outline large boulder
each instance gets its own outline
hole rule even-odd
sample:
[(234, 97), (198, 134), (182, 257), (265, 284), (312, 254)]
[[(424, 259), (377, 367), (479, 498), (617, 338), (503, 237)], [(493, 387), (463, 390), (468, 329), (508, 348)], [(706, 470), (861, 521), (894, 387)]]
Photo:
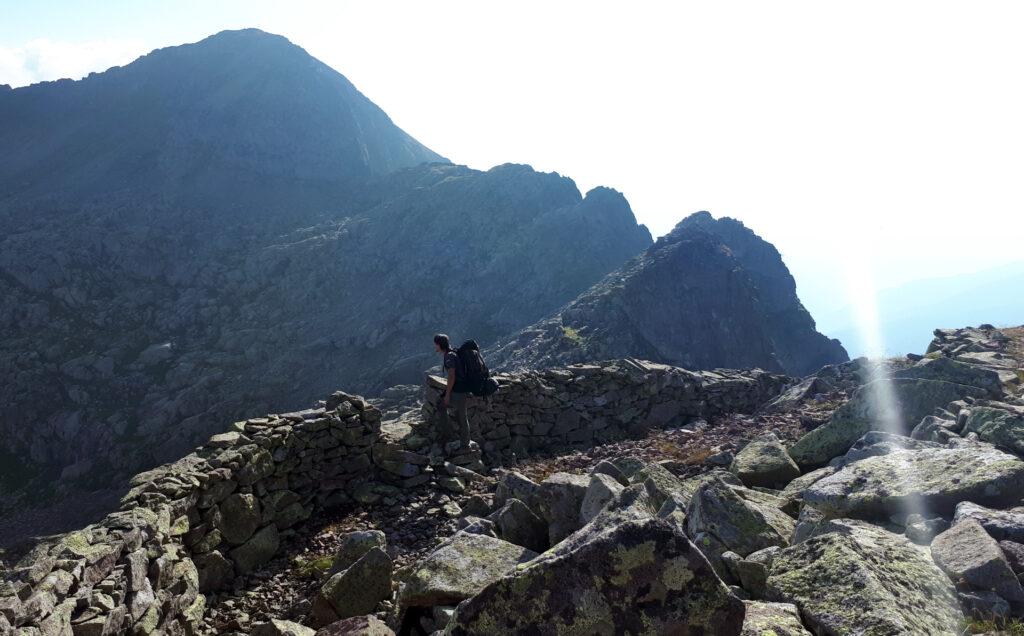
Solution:
[(520, 564), (535, 557), (537, 552), (489, 536), (459, 532), (416, 564), (400, 587), (398, 595), (398, 604), (403, 608), (455, 604), (475, 594)]
[(316, 632), (314, 629), (289, 621), (273, 618), (264, 623), (258, 623), (252, 626), (251, 636), (314, 636)]
[(393, 569), (392, 559), (380, 547), (373, 547), (346, 569), (330, 577), (321, 588), (314, 602), (313, 612), (320, 625), (325, 625), (338, 620), (372, 613), (380, 602), (391, 597), (393, 583), (392, 579)]
[(539, 553), (548, 548), (548, 530), (545, 522), (526, 506), (521, 500), (511, 498), (501, 508), (490, 515), (487, 519), (494, 523), (499, 538), (509, 542), (529, 549)]
[(784, 500), (772, 495), (728, 484), (714, 477), (702, 485), (691, 500), (686, 517), (686, 533), (706, 555), (721, 577), (730, 581), (734, 580), (721, 559), (721, 555), (728, 551), (744, 557), (756, 551), (773, 546), (788, 546), (795, 527), (795, 521), (779, 509)]
[(1024, 454), (1024, 413), (987, 406), (975, 406), (970, 409), (962, 430), (963, 435), (973, 432), (982, 440), (1008, 449), (1020, 455)]
[(729, 469), (748, 487), (781, 488), (800, 475), (800, 469), (789, 455), (785, 447), (774, 433), (768, 432), (754, 438), (736, 455)]
[(911, 511), (920, 506), (937, 515), (950, 516), (959, 502), (967, 500), (995, 506), (1005, 506), (1018, 501), (1024, 485), (1024, 461), (987, 445), (973, 445), (959, 448), (934, 448), (919, 450), (897, 450), (885, 455), (872, 457), (850, 464), (834, 474), (817, 481), (803, 492), (803, 500), (829, 517), (883, 518)]
[[(590, 475), (590, 482), (581, 505), (580, 516), (580, 524), (586, 524), (599, 514), (604, 507), (624, 489), (623, 484), (610, 474), (595, 472)], [(611, 466), (610, 462), (606, 462)]]
[(1019, 507), (1002, 510), (998, 510), (979, 505), (970, 501), (965, 501), (957, 505), (954, 516), (954, 524), (967, 519), (973, 519), (980, 523), (987, 533), (998, 541), (1006, 540), (1024, 544), (1024, 507)]
[(534, 497), (539, 489), (539, 485), (523, 475), (514, 471), (508, 471), (501, 475), (496, 486), (493, 505), (500, 507), (509, 499), (514, 498), (521, 500), (532, 508), (536, 507)]
[(767, 583), (769, 600), (793, 603), (799, 608), (805, 624), (816, 634), (960, 634), (963, 618), (953, 586), (924, 550), (903, 537), (866, 523), (852, 520), (828, 522), (826, 531), (779, 551), (773, 558)]
[(705, 558), (678, 530), (661, 520), (649, 519), (623, 523), (570, 546), (562, 545), (484, 588), (481, 592), (460, 604), (445, 633), (451, 635), (563, 634), (568, 635), (615, 634), (739, 634), (745, 608), (716, 575)]
[(378, 548), (386, 551), (386, 538), (383, 532), (378, 530), (367, 530), (348, 533), (342, 540), (341, 545), (337, 551), (328, 574), (330, 576), (347, 569), (373, 548)]
[(828, 422), (806, 434), (789, 449), (789, 454), (802, 470), (810, 470), (826, 464), (833, 458), (842, 455), (860, 438), (870, 430), (882, 430), (903, 435), (907, 434), (926, 416), (954, 401), (969, 397), (983, 397), (987, 392), (976, 387), (935, 380), (902, 378), (893, 380), (878, 379), (860, 387), (849, 401), (836, 410)]
[(795, 605), (788, 603), (780, 603), (753, 601), (744, 601), (746, 612), (742, 629), (741, 636), (812, 636), (810, 632), (805, 629), (800, 619), (799, 612)]
[(581, 527), (580, 512), (583, 500), (590, 482), (590, 476), (565, 473), (555, 473), (542, 482), (534, 496), (540, 513), (548, 525), (548, 539), (550, 545), (554, 545)]
[(648, 491), (656, 506), (660, 507), (669, 497), (682, 491), (683, 487), (682, 481), (663, 466), (656, 463), (650, 463), (631, 477), (632, 483), (642, 483)]
[(991, 591), (1013, 604), (1024, 602), (1024, 591), (999, 545), (975, 519), (965, 519), (934, 538), (931, 544), (931, 554), (937, 565), (954, 581), (964, 581), (974, 589)]
[(914, 366), (893, 372), (893, 378), (937, 380), (984, 389), (991, 397), (999, 397), (1002, 393), (1002, 384), (997, 373), (992, 370), (958, 361), (943, 356), (935, 358), (922, 358)]

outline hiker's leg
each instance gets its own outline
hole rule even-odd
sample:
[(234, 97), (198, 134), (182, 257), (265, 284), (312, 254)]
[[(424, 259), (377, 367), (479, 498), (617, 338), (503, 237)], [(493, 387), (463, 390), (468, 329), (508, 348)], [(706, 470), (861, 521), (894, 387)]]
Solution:
[(454, 440), (456, 437), (453, 424), (449, 415), (448, 408), (443, 405), (443, 394), (439, 399), (436, 405), (437, 409), (438, 429), (439, 441), (443, 444)]
[(462, 393), (458, 394), (453, 394), (453, 401), (456, 395), (460, 396), (456, 401), (456, 413), (459, 429), (460, 440), (464, 448), (468, 448), (470, 441), (470, 431), (468, 415), (468, 394)]

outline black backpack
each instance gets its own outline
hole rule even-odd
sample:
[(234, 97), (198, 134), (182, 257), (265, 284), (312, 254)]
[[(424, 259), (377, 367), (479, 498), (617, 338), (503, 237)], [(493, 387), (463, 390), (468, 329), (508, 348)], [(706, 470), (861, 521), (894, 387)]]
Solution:
[(497, 391), (498, 385), (497, 381), (490, 377), (490, 372), (480, 353), (479, 347), (475, 341), (471, 339), (464, 342), (456, 351), (459, 362), (456, 372), (457, 381), (476, 396), (485, 397), (492, 395)]

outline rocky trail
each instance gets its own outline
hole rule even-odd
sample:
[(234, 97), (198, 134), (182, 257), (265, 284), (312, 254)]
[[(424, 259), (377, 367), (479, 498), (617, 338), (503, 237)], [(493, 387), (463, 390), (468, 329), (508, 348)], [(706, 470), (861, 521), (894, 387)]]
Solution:
[(473, 407), (474, 443), (469, 450), (441, 443), (431, 423), (437, 386), (397, 389), (374, 403), (339, 392), (311, 410), (241, 421), (180, 461), (137, 476), (119, 511), (78, 532), (47, 538), (5, 572), (0, 598), (0, 626), (17, 634), (255, 634), (259, 635), (422, 634), (955, 634), (1018, 630), (1024, 610), (1024, 357), (1024, 330), (986, 327), (937, 331), (927, 353), (898, 360), (854, 360), (796, 379), (756, 372), (693, 372), (630, 359), (504, 376), (498, 399)]

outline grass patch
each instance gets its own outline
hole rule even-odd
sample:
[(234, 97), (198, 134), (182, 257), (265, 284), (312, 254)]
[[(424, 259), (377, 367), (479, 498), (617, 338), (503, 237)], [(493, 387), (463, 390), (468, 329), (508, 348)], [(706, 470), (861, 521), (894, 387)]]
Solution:
[(297, 574), (303, 578), (319, 578), (330, 569), (333, 563), (333, 556), (324, 556), (319, 558), (309, 559), (297, 558), (295, 567)]
[(583, 346), (583, 339), (578, 330), (570, 326), (562, 326), (563, 336), (577, 346)]
[(942, 356), (941, 352), (939, 351), (934, 351), (924, 355), (925, 358), (930, 359), (936, 359)]
[(1024, 623), (1017, 619), (1012, 619), (1008, 621), (999, 621), (991, 619), (969, 619), (964, 634), (981, 634), (991, 632), (1016, 636), (1019, 635), (1024, 636)]

